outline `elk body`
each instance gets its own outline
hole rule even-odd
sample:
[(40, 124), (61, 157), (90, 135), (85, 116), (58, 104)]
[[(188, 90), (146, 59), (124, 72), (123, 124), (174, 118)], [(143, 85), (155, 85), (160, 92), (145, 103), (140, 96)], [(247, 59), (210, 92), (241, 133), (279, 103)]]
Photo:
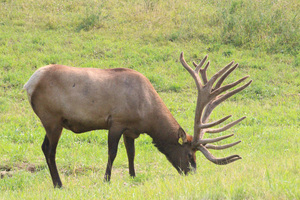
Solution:
[[(195, 64), (195, 70), (188, 66), (181, 52), (180, 59), (182, 64), (194, 78), (198, 91), (198, 96), (194, 127), (194, 136), (186, 134), (174, 118), (161, 99), (147, 78), (134, 70), (123, 68), (110, 69), (76, 68), (59, 65), (51, 65), (40, 68), (34, 73), (24, 87), (27, 91), (29, 101), (34, 111), (41, 121), (45, 129), (46, 133), (42, 147), (51, 175), (54, 187), (61, 187), (62, 183), (59, 176), (55, 160), (56, 148), (63, 128), (79, 133), (100, 129), (108, 129), (108, 160), (104, 180), (110, 181), (112, 166), (117, 153), (119, 141), (122, 135), (128, 156), (129, 168), (129, 175), (135, 176), (134, 162), (135, 150), (134, 140), (142, 133), (148, 134), (153, 140), (154, 145), (163, 153), (179, 173), (185, 174), (196, 168), (195, 152), (199, 150), (204, 154), (207, 159), (217, 164), (227, 164), (242, 158), (238, 154), (224, 158), (215, 158), (207, 149), (224, 149), (232, 146), (240, 142), (221, 146), (217, 146), (209, 144), (229, 137), (233, 135), (223, 136), (213, 139), (203, 139), (204, 132), (212, 133), (224, 131), (241, 121), (244, 117), (221, 128), (213, 129), (210, 128), (226, 120), (229, 116), (215, 122), (208, 123), (209, 116), (214, 108), (226, 99), (247, 87), (251, 81), (244, 85), (223, 95), (219, 94), (235, 86), (247, 78), (247, 76), (233, 83), (220, 87), (224, 80), (238, 66), (231, 63), (219, 71), (208, 81), (206, 74), (209, 63), (202, 69), (207, 57), (202, 60), (199, 65)], [(217, 78), (218, 82), (214, 84)]]

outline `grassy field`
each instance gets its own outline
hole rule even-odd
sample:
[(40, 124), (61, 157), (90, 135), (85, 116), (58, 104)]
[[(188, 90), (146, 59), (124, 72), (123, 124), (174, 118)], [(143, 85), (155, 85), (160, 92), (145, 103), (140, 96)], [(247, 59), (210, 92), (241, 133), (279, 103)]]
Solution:
[[(105, 0), (101, 1), (91, 0), (82, 1), (78, 0), (0, 0), (0, 199), (300, 199), (300, 94), (299, 15), (300, 5), (298, 0), (282, 1), (252, 1), (238, 0), (232, 1), (184, 0)], [(254, 81), (249, 88), (228, 100), (213, 112), (212, 119), (218, 119), (229, 114), (235, 119), (244, 116), (248, 118), (226, 133), (235, 133), (235, 137), (223, 143), (242, 140), (241, 144), (227, 150), (211, 152), (218, 158), (233, 154), (240, 154), (244, 159), (225, 166), (217, 166), (210, 162), (198, 151), (197, 156), (197, 173), (186, 176), (180, 176), (163, 155), (153, 146), (150, 136), (142, 135), (136, 141), (136, 166), (137, 178), (131, 179), (128, 174), (127, 158), (123, 141), (120, 142), (118, 154), (113, 166), (111, 183), (103, 183), (103, 179), (107, 158), (107, 131), (95, 131), (78, 135), (64, 130), (57, 149), (57, 165), (64, 185), (64, 189), (53, 189), (51, 178), (41, 148), (44, 136), (44, 129), (29, 105), (23, 86), (36, 69), (51, 63), (55, 63), (79, 67), (89, 67), (104, 68), (125, 67), (135, 69), (148, 77), (176, 119), (187, 132), (192, 134), (196, 95), (194, 83), (191, 77), (179, 62), (179, 53), (184, 51), (187, 62), (198, 61), (208, 54), (211, 62), (209, 76), (233, 60), (241, 65), (229, 78), (228, 82), (249, 74)]]

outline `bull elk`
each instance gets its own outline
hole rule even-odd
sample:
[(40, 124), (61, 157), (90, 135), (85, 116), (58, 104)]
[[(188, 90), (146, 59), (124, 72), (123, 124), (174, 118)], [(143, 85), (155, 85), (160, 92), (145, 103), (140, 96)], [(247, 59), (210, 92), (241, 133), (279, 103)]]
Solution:
[(24, 86), (27, 91), (29, 101), (34, 111), (41, 121), (45, 129), (46, 133), (42, 146), (42, 150), (49, 168), (54, 187), (61, 187), (62, 185), (55, 162), (56, 149), (63, 127), (77, 133), (81, 133), (93, 130), (104, 129), (108, 130), (108, 160), (104, 180), (110, 181), (112, 166), (117, 153), (119, 139), (123, 136), (128, 158), (130, 176), (135, 177), (134, 165), (135, 147), (134, 141), (142, 133), (147, 133), (153, 140), (154, 145), (163, 153), (180, 174), (185, 174), (196, 169), (196, 162), (195, 151), (201, 151), (208, 160), (219, 165), (224, 165), (242, 158), (238, 154), (223, 158), (215, 158), (207, 149), (214, 149), (218, 150), (232, 147), (241, 141), (220, 146), (209, 144), (234, 136), (232, 134), (211, 139), (203, 139), (204, 133), (218, 133), (226, 130), (243, 120), (243, 117), (220, 128), (211, 128), (228, 119), (231, 115), (214, 122), (209, 122), (209, 117), (215, 107), (225, 100), (249, 86), (252, 80), (244, 85), (224, 94), (220, 94), (237, 85), (250, 76), (246, 76), (235, 82), (221, 87), (224, 80), (237, 68), (238, 64), (230, 63), (214, 75), (208, 80), (206, 73), (209, 66), (209, 62), (202, 68), (207, 59), (207, 55), (199, 64), (194, 63), (195, 71), (188, 65), (181, 52), (180, 59), (181, 63), (193, 78), (197, 86), (198, 94), (194, 124), (194, 136), (186, 134), (167, 108), (148, 79), (140, 73), (133, 70), (124, 68), (106, 69), (84, 68), (76, 68), (60, 65), (49, 65), (38, 69)]

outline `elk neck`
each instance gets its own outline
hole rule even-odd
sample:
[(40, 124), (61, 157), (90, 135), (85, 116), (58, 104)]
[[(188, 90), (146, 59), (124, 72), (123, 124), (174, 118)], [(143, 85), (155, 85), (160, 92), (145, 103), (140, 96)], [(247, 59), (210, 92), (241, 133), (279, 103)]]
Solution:
[(164, 112), (158, 112), (152, 119), (152, 126), (149, 132), (146, 133), (153, 139), (153, 141), (154, 145), (163, 153), (166, 155), (168, 154), (167, 150), (168, 151), (172, 149), (171, 146), (175, 146), (179, 145), (178, 141), (179, 137), (178, 138), (178, 133), (181, 128), (180, 126), (167, 108)]

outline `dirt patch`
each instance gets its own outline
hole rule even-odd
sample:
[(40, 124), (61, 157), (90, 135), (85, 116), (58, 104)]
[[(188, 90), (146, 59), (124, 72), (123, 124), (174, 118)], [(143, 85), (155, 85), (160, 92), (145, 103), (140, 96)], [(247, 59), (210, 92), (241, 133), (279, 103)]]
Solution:
[(12, 172), (2, 171), (0, 171), (0, 177), (2, 180), (5, 176), (10, 177), (12, 176)]
[(2, 179), (6, 177), (12, 177), (14, 173), (15, 173), (19, 171), (25, 171), (23, 170), (33, 173), (41, 170), (45, 167), (40, 165), (29, 163), (25, 163), (25, 162), (23, 163), (17, 163), (13, 166), (5, 165), (0, 165), (0, 178)]
[(19, 163), (21, 164), (17, 164), (15, 167), (19, 170), (25, 170), (30, 172), (33, 173), (37, 171), (40, 171), (41, 170), (39, 166), (35, 164), (29, 163)]
[[(13, 166), (9, 165), (1, 165), (0, 163), (0, 179), (2, 179), (8, 177), (12, 177), (14, 174), (26, 171), (26, 172), (35, 173), (47, 169), (48, 171), (48, 166), (45, 164), (37, 164), (25, 162), (22, 162), (18, 163), (14, 163)], [(71, 165), (69, 166), (60, 166), (59, 169), (59, 173), (62, 173), (67, 176), (72, 176), (83, 175), (91, 171), (96, 172), (100, 171), (104, 173), (104, 168), (100, 168), (96, 166), (91, 166), (79, 165), (73, 166), (75, 165)], [(124, 168), (118, 169), (119, 168), (114, 168), (114, 173), (120, 175), (118, 176), (123, 176), (124, 172)]]
[(10, 167), (7, 165), (0, 165), (0, 171), (11, 171), (12, 167)]
[(6, 176), (11, 177), (12, 175), (12, 171), (11, 173), (12, 168), (7, 165), (1, 165), (0, 168), (0, 177), (1, 179), (5, 177)]

